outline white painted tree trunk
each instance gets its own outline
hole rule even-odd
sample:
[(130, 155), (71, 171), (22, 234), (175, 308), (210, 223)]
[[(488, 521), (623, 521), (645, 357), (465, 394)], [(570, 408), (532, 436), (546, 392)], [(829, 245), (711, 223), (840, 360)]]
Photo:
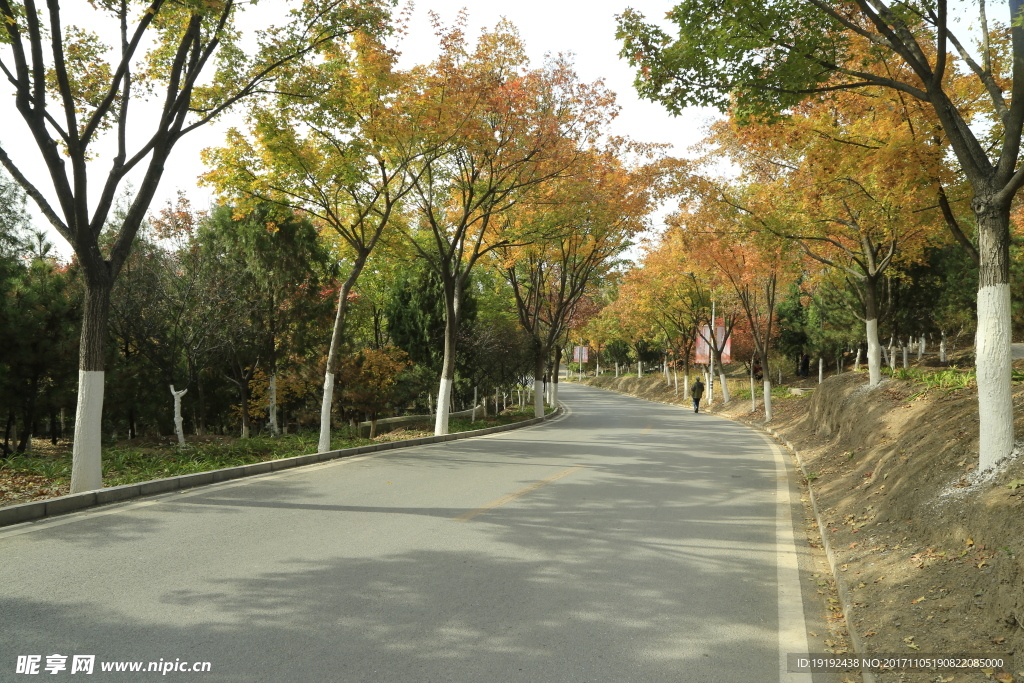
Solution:
[(859, 369), (861, 362), (862, 351), (858, 344), (854, 369), (855, 372), (859, 371)]
[(749, 376), (750, 382), (751, 412), (756, 411), (757, 407), (756, 395), (755, 386), (755, 380), (753, 370), (752, 366)]
[(673, 372), (674, 390), (675, 395), (678, 395), (679, 391), (678, 376), (678, 372), (676, 368), (673, 368)]
[(714, 375), (709, 372), (705, 372), (705, 383), (707, 387), (708, 391), (707, 405), (710, 406), (714, 401)]
[(772, 387), (771, 383), (766, 374), (763, 384), (763, 398), (765, 410), (765, 420), (768, 421), (773, 420), (772, 399), (771, 393)]
[(318, 446), (318, 452), (325, 452), (330, 450), (331, 440), (331, 418), (334, 383), (335, 377), (334, 373), (325, 373), (325, 377), (322, 403), (321, 407), (320, 434)]
[(819, 369), (818, 378), (818, 382), (819, 384), (823, 382), (823, 358), (819, 356), (818, 371)]
[(781, 385), (782, 383), (782, 375), (781, 368), (780, 368), (777, 370), (778, 374), (778, 384)]
[(690, 396), (689, 379), (688, 373), (684, 375), (684, 386), (683, 393), (684, 397)]
[(903, 368), (907, 370), (909, 366), (908, 351), (908, 347), (904, 344), (902, 347), (902, 352)]
[(638, 378), (642, 378), (642, 364), (639, 360), (637, 363), (637, 368)]
[(719, 373), (720, 383), (722, 398), (722, 403), (728, 403), (731, 398), (729, 393), (725, 375), (723, 370), (720, 369)]
[(174, 424), (179, 446), (185, 446), (185, 440), (183, 428), (183, 419), (181, 409), (182, 397), (187, 393), (188, 389), (176, 391), (174, 385), (170, 384), (170, 391), (173, 397), (174, 409)]
[(921, 361), (923, 356), (926, 352), (926, 338), (924, 334), (921, 334), (919, 344), (917, 352), (917, 360)]
[(437, 436), (448, 434), (448, 417), (450, 413), (450, 408), (452, 380), (448, 378), (442, 377), (440, 381), (437, 403), (438, 409), (435, 418), (435, 430), (434, 435)]
[(878, 323), (877, 319), (866, 320), (866, 326), (868, 350), (869, 385), (873, 387), (878, 385), (881, 380), (881, 368), (883, 356), (885, 356), (884, 360), (888, 365), (888, 357), (886, 353), (885, 348), (881, 346), (878, 336)]
[(85, 371), (79, 370), (78, 398), (74, 433), (71, 493), (85, 492), (102, 488), (101, 431), (102, 410), (104, 390), (104, 371)]
[(543, 417), (544, 413), (543, 388), (542, 382), (539, 378), (534, 378), (534, 405), (535, 417)]
[(550, 404), (553, 409), (558, 407), (558, 383), (553, 381), (551, 389), (551, 399)]
[(947, 357), (946, 338), (944, 330), (941, 334), (941, 337), (939, 349), (940, 363), (947, 363)]
[(890, 370), (894, 371), (896, 369), (895, 366), (896, 359), (895, 358), (895, 345), (894, 336), (890, 338), (888, 349), (887, 358), (890, 366)]
[(428, 413), (429, 415), (433, 415), (434, 413), (432, 397), (433, 396), (428, 393)]
[(477, 409), (478, 403), (478, 388), (474, 386), (473, 405), (471, 417), (471, 422), (475, 422), (476, 418)]
[(277, 417), (277, 393), (276, 372), (270, 376), (269, 385), (269, 403), (268, 410), (272, 435), (276, 437), (280, 434)]
[(618, 378), (619, 376), (619, 364), (617, 361), (615, 364), (615, 378)]
[(979, 458), (979, 472), (989, 469), (1011, 455), (1014, 445), (1014, 434), (1011, 377), (1011, 297), (1009, 284), (1003, 283), (979, 288), (977, 306), (976, 360), (980, 425)]
[(663, 361), (663, 372), (666, 382), (666, 386), (671, 386), (671, 382), (667, 364), (667, 361)]

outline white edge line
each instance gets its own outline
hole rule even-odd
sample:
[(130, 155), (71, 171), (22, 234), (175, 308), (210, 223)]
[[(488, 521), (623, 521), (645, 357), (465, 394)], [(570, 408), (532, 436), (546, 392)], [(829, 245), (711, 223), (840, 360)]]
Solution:
[(776, 554), (777, 576), (779, 683), (811, 683), (813, 679), (811, 673), (792, 673), (788, 671), (787, 653), (807, 653), (809, 649), (807, 634), (795, 536), (793, 531), (792, 502), (788, 471), (781, 449), (771, 439), (755, 431), (769, 446), (775, 459), (777, 484), (776, 495)]

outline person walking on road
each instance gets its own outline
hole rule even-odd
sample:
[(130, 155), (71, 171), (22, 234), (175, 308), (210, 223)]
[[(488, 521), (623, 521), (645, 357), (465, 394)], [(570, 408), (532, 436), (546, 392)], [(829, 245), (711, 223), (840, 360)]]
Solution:
[(693, 400), (694, 410), (695, 413), (699, 412), (699, 404), (704, 392), (704, 385), (699, 378), (698, 378), (691, 387), (691, 396)]

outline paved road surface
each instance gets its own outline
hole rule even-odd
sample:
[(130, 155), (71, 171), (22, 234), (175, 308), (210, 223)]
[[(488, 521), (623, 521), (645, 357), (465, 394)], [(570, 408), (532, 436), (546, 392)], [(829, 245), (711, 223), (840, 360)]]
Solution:
[[(763, 436), (724, 419), (566, 384), (560, 395), (572, 413), (555, 422), (519, 431), (329, 463), (0, 530), (0, 681), (36, 680), (266, 682), (394, 681), (763, 682), (809, 680), (780, 673), (780, 649), (807, 650), (793, 551), (787, 480), (779, 475), (776, 455)], [(15, 675), (17, 656), (96, 655), (92, 677), (66, 672)], [(210, 662), (209, 673), (102, 673), (102, 661)]]

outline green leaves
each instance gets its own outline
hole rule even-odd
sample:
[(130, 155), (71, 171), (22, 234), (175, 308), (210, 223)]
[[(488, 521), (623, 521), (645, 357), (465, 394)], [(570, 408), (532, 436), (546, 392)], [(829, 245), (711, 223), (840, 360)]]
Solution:
[(631, 8), (619, 16), (616, 37), (624, 43), (620, 55), (639, 70), (634, 84), (641, 96), (660, 103), (677, 116), (686, 106), (711, 106), (726, 112), (733, 105), (742, 116), (761, 116), (778, 114), (799, 102), (807, 91), (820, 87), (833, 77), (832, 66), (845, 60), (847, 44), (838, 22), (808, 3), (791, 0), (768, 3), (753, 3), (742, 0), (687, 0), (674, 7), (666, 16), (678, 29), (675, 38), (658, 26), (647, 22), (643, 15)]

